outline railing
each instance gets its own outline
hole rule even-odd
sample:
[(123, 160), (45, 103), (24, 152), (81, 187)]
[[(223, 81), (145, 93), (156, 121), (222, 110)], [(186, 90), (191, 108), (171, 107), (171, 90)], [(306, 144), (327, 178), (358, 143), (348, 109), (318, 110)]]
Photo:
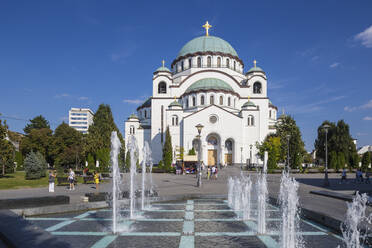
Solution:
[(191, 68), (226, 68), (240, 73), (244, 73), (241, 70), (235, 69), (231, 66), (221, 65), (214, 64), (212, 65), (204, 65), (198, 66), (192, 65), (190, 68), (190, 66), (182, 68), (184, 69), (180, 71), (178, 71), (173, 69), (172, 72), (174, 74), (179, 73), (183, 71), (185, 71)]

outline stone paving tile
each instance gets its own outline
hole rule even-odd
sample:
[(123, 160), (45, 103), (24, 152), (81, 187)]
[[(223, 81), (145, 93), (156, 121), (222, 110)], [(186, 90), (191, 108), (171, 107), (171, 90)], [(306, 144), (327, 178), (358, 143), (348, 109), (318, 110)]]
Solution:
[(196, 221), (194, 225), (195, 225), (195, 232), (240, 232), (253, 231), (247, 227), (242, 221), (200, 221), (202, 222)]
[[(120, 248), (118, 247), (133, 248), (143, 247), (154, 248), (177, 248), (179, 247), (180, 237), (162, 237), (154, 236), (138, 237), (128, 236), (122, 237), (124, 236), (120, 236), (114, 240), (107, 248)], [(141, 244), (140, 246), (138, 245)]]
[(221, 236), (215, 237), (217, 236), (209, 237), (197, 237), (199, 236), (195, 237), (195, 248), (208, 248), (212, 247), (225, 248), (236, 248), (240, 247), (253, 248), (265, 248), (265, 246), (258, 238), (254, 236), (234, 237)]
[(69, 244), (71, 244), (70, 248), (71, 247), (76, 248), (87, 248), (92, 246), (103, 237), (99, 236), (82, 236), (84, 235), (78, 236), (73, 236), (64, 235), (58, 237), (63, 240)]
[(169, 222), (163, 221), (165, 222), (159, 222), (148, 221), (144, 222), (137, 222), (132, 224), (130, 229), (134, 232), (182, 232), (183, 224), (182, 222)]
[(229, 212), (196, 212), (194, 213), (195, 219), (212, 219), (229, 218), (236, 218), (236, 214), (232, 211), (227, 211)]
[(48, 229), (47, 228), (55, 225), (62, 222), (63, 221), (51, 220), (29, 220), (31, 223), (44, 229)]

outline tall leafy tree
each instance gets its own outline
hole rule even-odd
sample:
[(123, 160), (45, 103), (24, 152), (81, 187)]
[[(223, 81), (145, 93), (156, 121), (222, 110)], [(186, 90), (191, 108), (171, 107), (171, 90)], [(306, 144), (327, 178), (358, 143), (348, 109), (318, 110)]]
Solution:
[[(93, 124), (89, 128), (89, 132), (87, 138), (87, 150), (90, 154), (94, 155), (96, 160), (100, 160), (100, 164), (105, 163), (107, 156), (109, 156), (111, 143), (111, 131), (117, 131), (119, 140), (120, 140), (122, 145), (121, 149), (125, 151), (125, 144), (122, 135), (116, 125), (114, 121), (110, 106), (109, 105), (101, 104), (95, 114), (93, 120)], [(104, 151), (108, 154), (103, 155)]]
[(264, 157), (264, 152), (267, 151), (268, 153), (268, 167), (269, 169), (273, 169), (277, 168), (277, 164), (279, 160), (280, 160), (282, 155), (281, 150), (281, 142), (280, 137), (278, 137), (274, 135), (268, 135), (262, 143), (263, 144), (257, 144), (258, 150), (259, 150), (258, 154), (263, 161)]
[(166, 130), (165, 142), (163, 148), (163, 160), (165, 169), (168, 170), (171, 168), (172, 161), (173, 155), (173, 151), (172, 147), (170, 131), (168, 126)]
[(50, 129), (50, 126), (48, 121), (41, 115), (40, 115), (30, 120), (30, 123), (25, 126), (24, 131), (27, 135), (28, 134), (34, 129), (43, 129), (45, 128)]
[(297, 125), (295, 120), (291, 116), (287, 115), (288, 116), (282, 116), (280, 120), (276, 125), (276, 136), (280, 137), (281, 149), (281, 153), (280, 157), (282, 162), (285, 162), (287, 158), (288, 145), (287, 144), (287, 135), (291, 136), (290, 137), (289, 142), (289, 164), (292, 169), (296, 168), (300, 168), (303, 161), (303, 157), (305, 156), (306, 152), (299, 127)]
[(6, 173), (10, 173), (14, 171), (14, 159), (15, 149), (13, 145), (9, 141), (5, 139), (7, 135), (8, 127), (5, 120), (3, 124), (1, 120), (0, 121), (0, 157), (1, 173), (4, 177)]
[(371, 162), (370, 152), (365, 152), (362, 157), (362, 161), (361, 159), (363, 170), (366, 170)]
[[(327, 143), (328, 157), (333, 150), (337, 153), (343, 153), (344, 158), (346, 164), (350, 165), (355, 168), (357, 165), (356, 151), (356, 147), (350, 134), (349, 127), (343, 120), (338, 120), (337, 124), (329, 121), (324, 121), (318, 128), (318, 136), (316, 140), (314, 145), (317, 152), (316, 154), (318, 159), (325, 161), (325, 140), (326, 136), (325, 131), (323, 127), (326, 124), (330, 126), (328, 130), (327, 139)], [(329, 162), (329, 156), (328, 159)]]
[(32, 129), (29, 134), (24, 137), (21, 142), (20, 147), (21, 152), (24, 157), (32, 151), (37, 152), (37, 151), (41, 153), (46, 159), (48, 163), (52, 164), (53, 160), (50, 151), (53, 138), (52, 134), (52, 130), (48, 128), (43, 128), (41, 129)]
[(75, 165), (76, 169), (81, 166), (84, 160), (85, 154), (85, 144), (83, 139), (83, 135), (78, 131), (71, 127), (67, 124), (63, 122), (63, 123), (58, 126), (55, 130), (51, 147), (50, 152), (56, 166), (62, 167), (66, 169), (70, 166)]
[(336, 151), (331, 151), (330, 155), (329, 158), (330, 156), (329, 163), (329, 168), (335, 169), (337, 168), (338, 160), (338, 155)]

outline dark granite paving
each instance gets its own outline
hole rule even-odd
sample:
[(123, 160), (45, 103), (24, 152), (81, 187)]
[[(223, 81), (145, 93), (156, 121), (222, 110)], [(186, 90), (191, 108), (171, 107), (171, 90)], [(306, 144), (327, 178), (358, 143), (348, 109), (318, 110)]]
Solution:
[[(75, 213), (47, 215), (27, 219), (35, 225), (62, 239), (73, 247), (111, 248), (120, 247), (172, 247), (187, 248), (210, 247), (279, 247), (280, 239), (280, 210), (274, 206), (269, 205), (267, 210), (267, 235), (257, 235), (255, 216), (257, 215), (256, 208), (252, 210), (252, 220), (246, 221), (239, 219), (237, 214), (229, 208), (223, 199), (195, 199), (184, 201), (160, 203), (154, 203), (149, 209), (136, 213), (139, 217), (134, 220), (129, 220), (129, 213), (126, 206), (121, 212), (122, 221), (119, 225), (122, 231), (116, 235), (111, 232), (111, 225), (112, 211), (108, 209)], [(303, 219), (300, 223), (300, 232), (307, 247), (336, 247), (342, 244), (342, 240), (325, 228)]]

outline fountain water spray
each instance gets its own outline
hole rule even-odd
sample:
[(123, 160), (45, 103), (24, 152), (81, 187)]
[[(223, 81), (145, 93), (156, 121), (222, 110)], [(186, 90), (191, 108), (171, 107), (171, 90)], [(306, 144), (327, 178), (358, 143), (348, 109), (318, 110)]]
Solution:
[(250, 177), (242, 175), (240, 177), (232, 178), (230, 177), (228, 180), (228, 205), (234, 210), (235, 210), (238, 217), (246, 220), (250, 219), (251, 205), (251, 191), (252, 183)]
[(279, 202), (281, 207), (282, 217), (281, 229), (280, 242), (282, 248), (296, 248), (303, 247), (303, 240), (299, 232), (299, 203), (298, 190), (299, 184), (295, 179), (290, 177), (288, 172), (283, 171), (281, 180), (279, 198)]
[(242, 189), (243, 191), (242, 197), (243, 215), (243, 220), (248, 220), (250, 219), (251, 207), (251, 203), (252, 199), (251, 198), (251, 194), (252, 182), (250, 177), (245, 177)]
[(267, 197), (268, 193), (267, 184), (266, 174), (261, 172), (258, 176), (257, 186), (258, 206), (258, 213), (257, 218), (258, 226), (258, 230), (257, 230), (259, 234), (265, 234), (266, 232), (266, 213)]
[[(151, 151), (149, 147), (147, 140), (143, 148), (143, 152), (142, 171), (142, 183), (141, 202), (141, 207), (143, 211), (145, 209), (146, 193), (146, 186), (145, 182), (146, 180), (146, 176), (147, 164), (149, 163), (153, 164), (151, 162)], [(150, 182), (151, 186), (150, 188), (152, 188), (152, 177)], [(153, 168), (150, 168), (150, 176), (151, 174), (151, 169)]]
[(112, 197), (113, 211), (113, 233), (117, 233), (117, 225), (120, 217), (119, 210), (119, 206), (118, 202), (121, 192), (120, 187), (121, 183), (121, 179), (119, 167), (118, 162), (118, 157), (121, 145), (121, 144), (116, 131), (111, 132), (111, 161), (112, 165), (113, 181)]
[(136, 163), (137, 163), (138, 149), (136, 138), (133, 135), (129, 137), (128, 147), (130, 154), (131, 161), (130, 168), (130, 219), (134, 219), (135, 203), (135, 179), (137, 166)]
[(368, 233), (368, 228), (366, 224), (366, 229), (364, 234), (361, 234), (360, 226), (364, 223), (370, 223), (371, 225), (372, 219), (372, 213), (370, 216), (366, 216), (366, 211), (368, 198), (366, 193), (361, 195), (357, 191), (352, 203), (347, 203), (347, 209), (345, 222), (341, 224), (341, 229), (345, 243), (347, 248), (357, 248), (364, 247), (365, 243)]

